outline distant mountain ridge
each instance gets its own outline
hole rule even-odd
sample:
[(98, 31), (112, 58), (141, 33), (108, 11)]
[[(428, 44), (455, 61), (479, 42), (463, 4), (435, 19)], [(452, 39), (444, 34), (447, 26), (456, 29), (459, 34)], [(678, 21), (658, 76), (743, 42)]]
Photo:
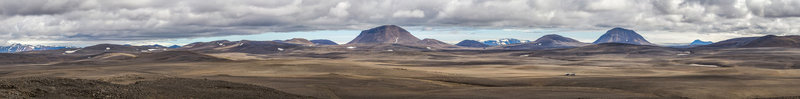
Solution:
[(16, 43), (18, 44), (14, 44), (7, 46), (0, 46), (0, 53), (11, 53), (29, 51), (48, 50), (62, 49), (67, 48), (76, 48), (74, 47), (58, 46), (54, 46), (36, 45), (28, 45), (22, 44)]
[(654, 45), (646, 40), (646, 39), (637, 33), (635, 31), (618, 27), (610, 30), (609, 30), (595, 41), (594, 40), (593, 44), (608, 43), (624, 43), (628, 44), (645, 45)]
[(581, 42), (577, 40), (571, 38), (565, 37), (555, 34), (550, 34), (541, 37), (536, 40), (532, 42), (525, 43), (520, 45), (515, 45), (506, 47), (504, 48), (513, 49), (529, 49), (533, 50), (540, 49), (545, 49), (564, 48), (568, 48), (584, 46), (589, 45), (589, 44)]
[(779, 36), (773, 35), (766, 35), (768, 36), (756, 37), (748, 37), (734, 38), (707, 45), (700, 46), (698, 47), (705, 48), (740, 48), (763, 47), (789, 47), (796, 48), (800, 47), (800, 35)]
[(507, 45), (509, 45), (518, 44), (530, 42), (526, 40), (525, 41), (513, 38), (501, 38), (503, 39), (493, 40), (489, 40), (483, 41), (484, 44), (492, 46)]
[(233, 52), (237, 52), (257, 54), (263, 54), (278, 53), (284, 51), (289, 51), (296, 48), (302, 47), (301, 44), (296, 44), (274, 41), (251, 41), (247, 40), (237, 41), (217, 40), (219, 41), (203, 42), (197, 42), (186, 45), (177, 50), (186, 50), (193, 51), (210, 53)]

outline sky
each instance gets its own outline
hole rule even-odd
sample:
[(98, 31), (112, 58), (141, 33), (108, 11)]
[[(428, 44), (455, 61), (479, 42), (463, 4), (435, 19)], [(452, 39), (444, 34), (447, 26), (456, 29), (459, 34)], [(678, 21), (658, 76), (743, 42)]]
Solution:
[(278, 40), (294, 38), (321, 39), (329, 39), (339, 43), (346, 43), (354, 38), (360, 31), (386, 24), (393, 24), (405, 28), (420, 38), (432, 38), (451, 43), (466, 39), (483, 40), (506, 38), (533, 40), (545, 34), (558, 34), (585, 42), (591, 42), (611, 28), (620, 27), (634, 30), (650, 41), (657, 44), (686, 43), (696, 39), (711, 41), (718, 41), (737, 37), (760, 36), (771, 34), (778, 35), (800, 35), (800, 4), (800, 0), (0, 0), (0, 45), (19, 43), (37, 45), (54, 45), (83, 46), (104, 43), (142, 45), (147, 44), (157, 44), (166, 45), (219, 40)]

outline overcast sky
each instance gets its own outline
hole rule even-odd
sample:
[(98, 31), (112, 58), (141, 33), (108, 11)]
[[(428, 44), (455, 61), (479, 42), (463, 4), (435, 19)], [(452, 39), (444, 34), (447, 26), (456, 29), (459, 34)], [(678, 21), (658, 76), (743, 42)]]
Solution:
[[(695, 39), (718, 41), (733, 37), (758, 36), (767, 34), (786, 35), (800, 35), (800, 0), (529, 0), (351, 0), (0, 0), (0, 45), (11, 43), (44, 44), (48, 45), (114, 43), (139, 44), (156, 43), (170, 43), (181, 44), (185, 42), (202, 41), (214, 38), (231, 38), (237, 35), (251, 35), (267, 39), (284, 39), (294, 37), (313, 37), (330, 34), (334, 35), (357, 34), (358, 31), (385, 24), (393, 24), (410, 28), (427, 38), (444, 39), (448, 42), (456, 42), (462, 39), (492, 39), (481, 35), (506, 35), (510, 38), (519, 37), (528, 37), (523, 39), (536, 39), (536, 35), (553, 34), (565, 34), (589, 43), (605, 31), (614, 27), (621, 27), (635, 30), (654, 43), (671, 43), (690, 42)], [(348, 35), (331, 38), (340, 43), (345, 43), (356, 35)], [(343, 31), (351, 31), (357, 33), (338, 33)]]

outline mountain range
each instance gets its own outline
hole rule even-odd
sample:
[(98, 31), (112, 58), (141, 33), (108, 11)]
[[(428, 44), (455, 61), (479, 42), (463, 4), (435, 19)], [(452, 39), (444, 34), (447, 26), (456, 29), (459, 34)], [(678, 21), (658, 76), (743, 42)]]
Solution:
[(0, 53), (11, 53), (27, 51), (47, 50), (61, 49), (68, 48), (73, 48), (75, 47), (58, 46), (54, 46), (36, 45), (30, 45), (20, 44), (16, 43), (18, 44), (14, 44), (7, 46), (0, 46)]
[[(354, 44), (358, 45), (369, 44), (402, 44), (410, 46), (427, 47), (448, 47), (452, 48), (456, 46), (467, 47), (488, 47), (502, 45), (501, 47), (507, 49), (528, 49), (532, 50), (543, 49), (564, 48), (579, 47), (593, 44), (610, 43), (619, 43), (639, 45), (654, 45), (632, 30), (618, 27), (609, 30), (595, 41), (592, 43), (584, 43), (574, 39), (554, 34), (545, 35), (534, 41), (521, 40), (512, 38), (507, 38), (496, 40), (479, 41), (475, 40), (464, 40), (454, 45), (449, 44), (435, 39), (428, 38), (420, 40), (409, 32), (401, 27), (394, 25), (383, 25), (362, 31), (359, 35), (347, 44), (350, 45)], [(300, 38), (294, 38), (287, 40), (261, 41), (229, 41), (225, 40), (206, 42), (198, 42), (187, 45), (183, 47), (175, 45), (169, 47), (156, 44), (139, 46), (123, 45), (103, 44), (81, 48), (71, 51), (78, 52), (82, 50), (99, 50), (106, 51), (110, 49), (111, 51), (132, 52), (140, 52), (151, 51), (152, 49), (171, 48), (175, 48), (194, 51), (211, 52), (230, 51), (252, 53), (274, 53), (278, 51), (296, 47), (299, 45), (339, 45), (332, 41), (323, 39), (311, 40)], [(763, 47), (800, 47), (800, 36), (782, 36), (768, 35), (761, 37), (750, 37), (736, 38), (722, 41), (715, 43), (708, 41), (695, 40), (687, 46), (682, 48), (696, 47), (711, 48)], [(26, 51), (65, 49), (69, 48), (76, 49), (75, 47), (49, 46), (33, 45), (14, 44), (10, 46), (0, 46), (0, 53), (10, 53)]]
[(550, 34), (541, 37), (534, 41), (518, 45), (508, 46), (504, 48), (513, 49), (545, 49), (564, 48), (568, 48), (584, 46), (588, 45), (590, 44), (580, 42), (580, 41), (570, 38), (554, 34)]
[(526, 40), (525, 41), (517, 39), (511, 38), (501, 38), (503, 39), (493, 40), (489, 40), (483, 41), (484, 44), (492, 46), (505, 45), (509, 45), (525, 43), (530, 42)]

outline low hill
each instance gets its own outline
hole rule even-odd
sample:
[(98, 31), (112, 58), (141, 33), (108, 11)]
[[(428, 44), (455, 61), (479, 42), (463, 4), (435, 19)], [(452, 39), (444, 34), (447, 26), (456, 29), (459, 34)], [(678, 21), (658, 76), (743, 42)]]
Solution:
[(238, 41), (234, 41), (220, 40), (222, 41), (200, 42), (193, 43), (185, 46), (178, 50), (184, 50), (208, 53), (234, 52), (250, 53), (255, 54), (265, 54), (276, 53), (302, 47), (301, 45), (272, 41), (250, 41), (246, 40)]
[(193, 52), (189, 51), (167, 51), (163, 52), (149, 53), (144, 53), (140, 54), (133, 59), (133, 61), (152, 62), (195, 62), (216, 61), (230, 61), (230, 60), (207, 55)]
[(315, 39), (317, 40), (313, 40), (309, 41), (317, 45), (338, 45), (337, 43), (330, 40), (324, 39)]
[(523, 44), (517, 45), (507, 46), (503, 48), (512, 49), (520, 49), (535, 50), (548, 49), (567, 48), (571, 48), (589, 45), (590, 44), (584, 43), (583, 43), (574, 39), (554, 34), (549, 34), (551, 35), (546, 35), (542, 37), (541, 37), (535, 41)]
[(604, 43), (602, 44), (590, 45), (581, 47), (565, 49), (543, 50), (534, 52), (527, 54), (530, 56), (585, 56), (607, 54), (614, 54), (632, 56), (630, 55), (641, 56), (674, 56), (684, 52), (674, 48), (661, 47), (657, 46), (645, 45), (640, 45), (621, 43)]
[(295, 44), (306, 45), (314, 45), (314, 43), (306, 39), (302, 38), (294, 38), (287, 40), (286, 40), (282, 42)]
[(490, 45), (485, 44), (481, 42), (474, 40), (464, 40), (456, 44), (457, 46), (468, 47), (479, 47), (477, 48), (484, 47), (490, 47)]
[(800, 36), (794, 35), (787, 36), (783, 36), (767, 35), (768, 36), (756, 37), (746, 37), (730, 39), (711, 44), (697, 47), (700, 48), (743, 48), (764, 47), (779, 47), (796, 48), (800, 47)]

